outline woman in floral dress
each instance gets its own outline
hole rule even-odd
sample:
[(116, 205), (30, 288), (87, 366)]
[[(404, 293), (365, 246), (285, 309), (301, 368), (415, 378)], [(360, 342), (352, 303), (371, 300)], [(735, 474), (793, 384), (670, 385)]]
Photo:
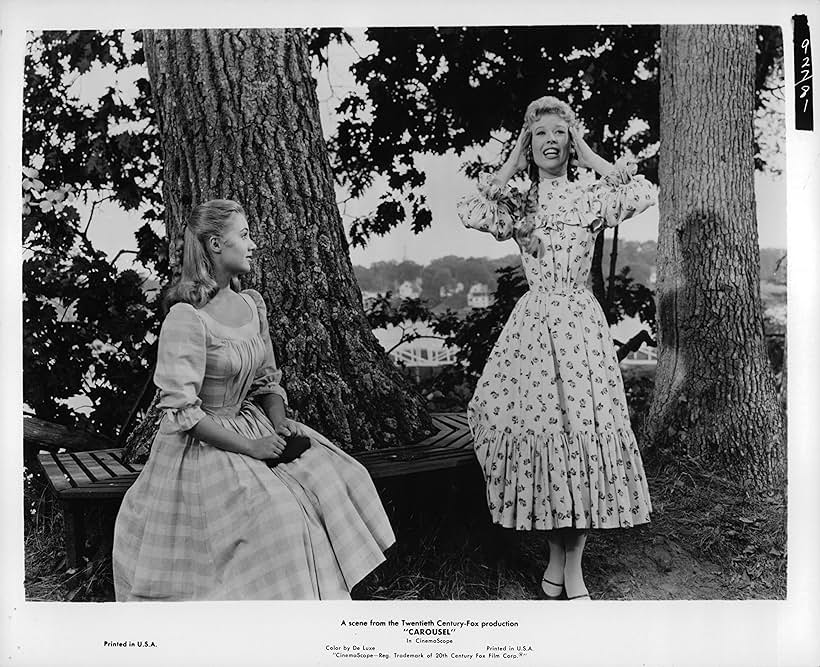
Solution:
[[(373, 484), (365, 468), (316, 431), (285, 416), (286, 395), (272, 350), (265, 303), (258, 291), (238, 289), (238, 276), (250, 271), (250, 256), (255, 248), (242, 207), (229, 200), (213, 200), (195, 208), (185, 229), (181, 277), (168, 294), (172, 306), (161, 328), (155, 377), (164, 414), (147, 463), (124, 499), (116, 521), (113, 557), (116, 600), (342, 599), (349, 598), (350, 589), (385, 559), (383, 553), (395, 538)], [(264, 461), (275, 459), (283, 452), (285, 435), (308, 435), (311, 445), (298, 459), (271, 467)]]
[[(516, 304), (489, 357), (467, 411), (477, 457), (486, 477), (488, 507), (494, 522), (509, 528), (546, 531), (550, 557), (542, 582), (543, 593), (549, 598), (590, 599), (583, 577), (581, 560), (588, 528), (627, 528), (650, 520), (651, 504), (641, 458), (630, 423), (618, 361), (603, 310), (586, 286), (596, 236), (604, 226), (613, 226), (656, 203), (654, 189), (625, 159), (612, 165), (594, 153), (582, 138), (575, 116), (567, 104), (553, 97), (543, 97), (528, 105), (523, 129), (509, 158), (494, 177), (481, 180), (478, 195), (459, 201), (459, 215), (465, 226), (490, 233), (498, 240), (515, 239), (521, 251), (523, 267), (530, 288)], [(587, 185), (567, 177), (571, 156), (579, 166), (593, 169), (603, 178)], [(532, 184), (525, 195), (510, 187), (507, 182), (527, 167)]]

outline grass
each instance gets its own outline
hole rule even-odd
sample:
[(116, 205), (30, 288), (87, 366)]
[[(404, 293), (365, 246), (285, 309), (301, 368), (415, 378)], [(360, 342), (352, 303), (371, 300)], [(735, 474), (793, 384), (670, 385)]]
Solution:
[[(585, 554), (586, 583), (594, 599), (784, 599), (786, 595), (786, 491), (749, 495), (735, 481), (705, 470), (693, 459), (657, 460), (648, 455), (645, 464), (653, 505), (652, 523), (629, 530), (592, 531)], [(391, 600), (516, 600), (537, 599), (548, 551), (543, 532), (523, 533), (491, 526), (486, 506), (483, 480), (477, 466), (453, 471), (438, 471), (382, 483), (379, 489), (398, 539), (385, 563), (353, 590), (354, 599)], [(67, 570), (62, 542), (62, 519), (39, 475), (33, 474), (25, 478), (26, 519), (25, 523), (26, 595), (29, 600), (98, 601), (113, 600), (110, 545), (113, 510), (109, 507), (95, 508), (89, 518), (92, 558), (77, 570)], [(651, 372), (638, 368), (623, 374), (637, 432), (651, 387)]]
[[(653, 599), (784, 599), (786, 594), (786, 509), (783, 494), (749, 496), (733, 481), (702, 471), (695, 461), (685, 460), (670, 464), (647, 463), (647, 472), (654, 508), (652, 523), (623, 531), (591, 531), (585, 555), (586, 581), (594, 599), (626, 600)], [(427, 479), (423, 486), (414, 484), (382, 489), (399, 541), (390, 554), (387, 562), (354, 590), (354, 598), (385, 600), (426, 600), (537, 599), (548, 550), (543, 533), (523, 533), (491, 526), (484, 502), (482, 479), (465, 470), (448, 478)], [(407, 488), (425, 489), (408, 495)], [(400, 498), (404, 507), (396, 506), (394, 498)]]
[(95, 508), (86, 517), (89, 526), (90, 542), (92, 557), (86, 558), (81, 567), (71, 569), (67, 567), (63, 538), (63, 516), (51, 498), (45, 480), (39, 472), (26, 474), (24, 482), (24, 507), (25, 587), (26, 599), (32, 601), (69, 601), (100, 602), (114, 599), (110, 546), (113, 523), (112, 508), (107, 506)]

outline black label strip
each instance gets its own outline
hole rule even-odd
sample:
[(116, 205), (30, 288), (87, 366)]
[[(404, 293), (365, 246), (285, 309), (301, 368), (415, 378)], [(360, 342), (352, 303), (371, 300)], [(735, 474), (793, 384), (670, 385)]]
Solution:
[(797, 130), (813, 130), (813, 70), (812, 66), (810, 33), (806, 15), (794, 15), (793, 20), (793, 42), (795, 85), (795, 126)]

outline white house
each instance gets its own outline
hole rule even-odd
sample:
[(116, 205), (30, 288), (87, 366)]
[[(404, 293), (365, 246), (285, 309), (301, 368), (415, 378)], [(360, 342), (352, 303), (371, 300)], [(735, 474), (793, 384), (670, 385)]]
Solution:
[(404, 281), (399, 287), (398, 291), (399, 295), (402, 299), (411, 298), (417, 298), (421, 295), (420, 280), (414, 281)]
[(447, 298), (456, 294), (461, 293), (464, 289), (464, 285), (462, 282), (458, 282), (455, 286), (442, 286), (439, 291), (440, 298)]
[(476, 283), (471, 286), (468, 292), (467, 299), (468, 306), (472, 308), (485, 308), (489, 306), (492, 300), (492, 297), (486, 284), (480, 283)]

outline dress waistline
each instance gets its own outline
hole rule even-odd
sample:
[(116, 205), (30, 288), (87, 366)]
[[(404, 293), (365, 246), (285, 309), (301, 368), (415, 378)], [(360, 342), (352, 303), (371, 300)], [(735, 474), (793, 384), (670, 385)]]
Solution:
[(531, 291), (539, 296), (547, 297), (566, 296), (571, 296), (585, 293), (592, 296), (591, 292), (588, 288), (584, 287), (547, 288), (547, 287), (531, 287)]
[(202, 408), (205, 413), (212, 416), (223, 417), (234, 417), (241, 411), (242, 403), (231, 406), (207, 406), (203, 405)]

